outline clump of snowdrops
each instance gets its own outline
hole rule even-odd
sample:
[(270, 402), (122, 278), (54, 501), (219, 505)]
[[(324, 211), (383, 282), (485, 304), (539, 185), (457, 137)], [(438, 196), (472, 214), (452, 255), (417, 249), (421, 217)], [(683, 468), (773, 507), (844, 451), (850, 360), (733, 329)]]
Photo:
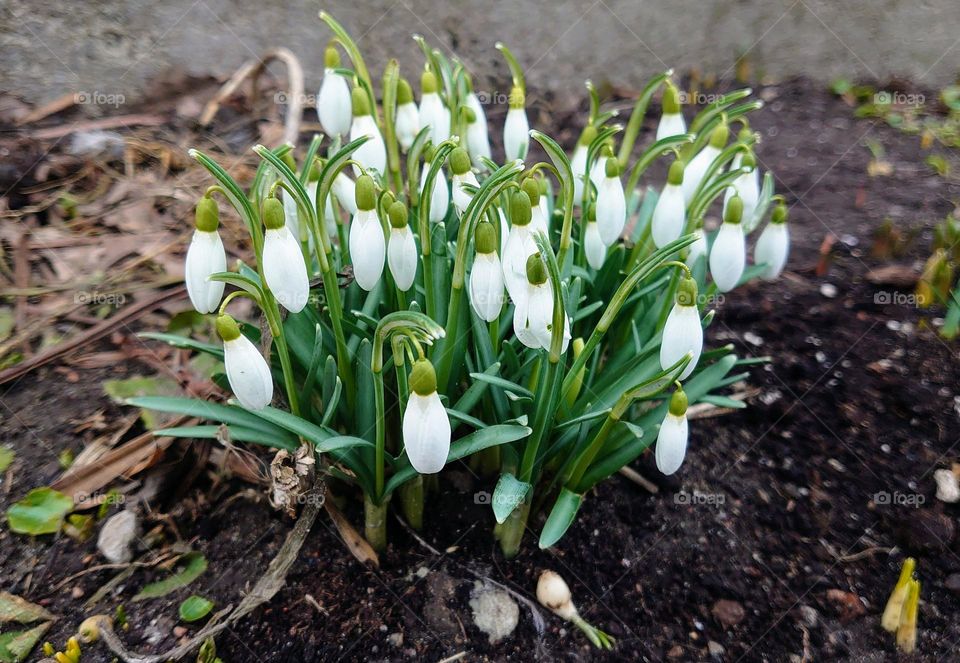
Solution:
[[(730, 92), (687, 120), (670, 71), (656, 77), (643, 89), (624, 128), (602, 105), (589, 82), (590, 110), (570, 156), (546, 134), (528, 126), (526, 85), (521, 67), (506, 46), (497, 44), (513, 75), (500, 146), (491, 146), (485, 107), (466, 68), (415, 37), (425, 56), (424, 68), (412, 83), (401, 76), (397, 61), (389, 61), (377, 88), (355, 43), (331, 16), (320, 14), (334, 35), (327, 49), (317, 111), (325, 134), (301, 146), (255, 147), (261, 165), (246, 191), (206, 153), (191, 152), (216, 180), (196, 206), (196, 229), (186, 260), (186, 284), (195, 310), (214, 317), (219, 344), (159, 333), (152, 336), (211, 355), (224, 362), (215, 378), (232, 397), (225, 404), (186, 398), (140, 398), (135, 405), (204, 417), (210, 424), (161, 431), (170, 436), (229, 439), (274, 447), (294, 458), (302, 476), (318, 472), (333, 492), (363, 496), (366, 538), (380, 551), (387, 545), (387, 510), (392, 505), (417, 529), (442, 497), (437, 472), (461, 462), (496, 485), (492, 495), (493, 532), (506, 556), (516, 556), (527, 528), (538, 532), (540, 547), (552, 546), (565, 534), (592, 488), (653, 446), (659, 471), (671, 475), (682, 466), (690, 437), (686, 411), (695, 402), (742, 407), (723, 393), (754, 360), (735, 357), (730, 346), (703, 349), (703, 330), (712, 322), (715, 297), (755, 278), (775, 280), (785, 265), (789, 243), (786, 206), (773, 195), (771, 174), (761, 179), (747, 114), (760, 106), (747, 89)], [(223, 207), (233, 208), (250, 233), (254, 255), (229, 267), (217, 229)], [(660, 93), (662, 112), (655, 138), (634, 150), (649, 103)], [(231, 317), (231, 304), (241, 297), (252, 300), (266, 324)], [(659, 159), (670, 169), (665, 183), (645, 182), (645, 171)], [(770, 216), (755, 246), (753, 264), (748, 264), (746, 239)], [(715, 232), (703, 227), (714, 204), (723, 220)]]

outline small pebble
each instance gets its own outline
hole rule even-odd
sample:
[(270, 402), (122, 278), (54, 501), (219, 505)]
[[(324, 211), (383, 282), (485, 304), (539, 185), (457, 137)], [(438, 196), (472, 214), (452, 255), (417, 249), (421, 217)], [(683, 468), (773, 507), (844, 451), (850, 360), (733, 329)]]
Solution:
[(186, 627), (177, 625), (173, 630), (173, 633), (176, 638), (180, 638), (187, 634), (188, 630)]
[(937, 486), (936, 497), (941, 501), (948, 503), (955, 503), (960, 501), (960, 483), (956, 474), (948, 469), (939, 469), (934, 472), (934, 476)]
[(830, 283), (823, 283), (820, 287), (820, 292), (822, 296), (829, 298), (834, 298), (838, 295), (838, 290), (836, 286)]
[(712, 640), (708, 642), (708, 651), (710, 655), (715, 658), (721, 658), (725, 652), (725, 648), (720, 644)]

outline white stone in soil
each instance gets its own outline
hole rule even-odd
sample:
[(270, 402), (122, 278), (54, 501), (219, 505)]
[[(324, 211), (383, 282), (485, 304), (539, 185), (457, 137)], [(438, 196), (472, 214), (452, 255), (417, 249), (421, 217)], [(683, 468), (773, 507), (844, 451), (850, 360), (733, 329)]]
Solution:
[(122, 563), (129, 562), (133, 555), (132, 547), (137, 535), (137, 528), (138, 522), (136, 514), (130, 510), (125, 510), (117, 513), (104, 522), (98, 537), (97, 546), (102, 555), (111, 563)]
[(508, 592), (491, 585), (476, 581), (474, 585), (469, 603), (473, 613), (474, 622), (479, 629), (489, 637), (490, 644), (496, 644), (510, 635), (516, 628), (519, 618), (519, 608)]

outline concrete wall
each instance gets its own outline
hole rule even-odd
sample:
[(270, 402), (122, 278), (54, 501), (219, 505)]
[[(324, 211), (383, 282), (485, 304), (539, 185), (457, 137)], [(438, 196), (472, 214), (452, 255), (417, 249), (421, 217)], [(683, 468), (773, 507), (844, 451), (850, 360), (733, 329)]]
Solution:
[[(549, 2), (454, 0), (332, 0), (321, 5), (341, 21), (360, 43), (372, 71), (379, 72), (389, 56), (399, 57), (405, 75), (414, 76), (423, 61), (410, 35), (416, 31), (449, 54), (456, 53), (481, 79), (479, 85), (492, 92), (509, 92), (506, 71), (493, 44), (498, 38), (509, 45), (525, 67), (531, 86), (581, 94), (584, 78), (634, 85), (669, 66), (681, 69), (692, 66), (730, 77), (735, 56), (746, 51), (757, 67), (774, 76), (802, 73), (826, 80), (836, 76), (884, 78), (894, 73), (930, 86), (951, 82), (960, 70), (960, 0), (560, 0)], [(300, 55), (308, 72), (308, 89), (315, 89), (324, 46), (330, 33), (317, 17), (321, 3), (298, 0), (94, 0), (87, 2), (55, 0), (0, 0), (0, 88), (34, 101), (50, 100), (71, 90), (135, 100), (150, 80), (174, 65), (195, 74), (225, 75), (267, 47), (285, 44)]]

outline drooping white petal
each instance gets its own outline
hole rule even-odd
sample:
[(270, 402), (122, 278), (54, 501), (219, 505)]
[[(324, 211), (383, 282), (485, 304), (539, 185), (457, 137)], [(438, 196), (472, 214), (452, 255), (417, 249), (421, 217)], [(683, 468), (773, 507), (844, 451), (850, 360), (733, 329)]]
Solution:
[(587, 223), (584, 239), (584, 247), (587, 260), (591, 268), (598, 270), (604, 265), (607, 252), (607, 247), (602, 241), (597, 223), (592, 221)]
[(288, 191), (282, 191), (282, 200), (284, 212), (285, 223), (291, 234), (296, 238), (300, 238), (300, 229), (298, 207), (296, 200)]
[(681, 186), (667, 183), (657, 201), (653, 214), (651, 224), (651, 232), (655, 245), (660, 248), (679, 238), (682, 233), (686, 222), (684, 197)]
[(445, 464), (449, 454), (451, 438), (451, 428), (448, 416), (436, 391), (426, 397), (411, 391), (402, 423), (404, 446), (409, 460), (414, 469), (421, 474), (431, 474), (439, 472)]
[(420, 129), (430, 126), (430, 139), (435, 146), (449, 137), (450, 123), (449, 113), (436, 91), (423, 94), (420, 104), (418, 113)]
[(286, 225), (278, 229), (267, 229), (264, 236), (263, 255), (262, 259), (264, 275), (267, 285), (281, 305), (289, 311), (298, 312), (304, 308), (309, 298), (309, 281), (303, 256), (299, 243), (294, 237)]
[(706, 257), (708, 246), (702, 230), (698, 229), (693, 232), (696, 238), (693, 243), (689, 245), (688, 252), (685, 262), (686, 265), (692, 269), (700, 258)]
[(396, 137), (401, 148), (405, 153), (411, 146), (416, 136), (420, 129), (418, 108), (414, 102), (410, 102), (398, 105), (396, 114), (395, 127)]
[(662, 114), (658, 127), (655, 140), (658, 141), (662, 139), (679, 135), (686, 133), (686, 126), (685, 121), (681, 113)]
[(238, 338), (224, 342), (224, 360), (227, 377), (231, 388), (235, 396), (242, 406), (251, 410), (259, 410), (270, 404), (273, 394), (273, 381), (268, 364), (256, 346), (241, 334)]
[(686, 416), (679, 416), (667, 413), (661, 425), (658, 435), (655, 451), (655, 458), (658, 469), (665, 475), (672, 475), (679, 469), (683, 462), (686, 452), (688, 437), (688, 424)]
[(340, 135), (345, 136), (351, 127), (352, 107), (350, 88), (346, 79), (329, 68), (324, 71), (323, 78), (317, 98), (317, 107), (318, 117), (325, 132), (332, 136)]
[(462, 215), (472, 199), (473, 195), (461, 187), (461, 184), (467, 184), (477, 188), (479, 184), (475, 174), (471, 170), (459, 175), (453, 175), (452, 180), (453, 203), (458, 213)]
[(385, 260), (385, 240), (382, 228), (374, 210), (359, 210), (354, 217), (350, 227), (349, 242), (350, 255), (353, 263), (354, 278), (361, 289), (369, 292), (376, 286), (381, 277)]
[(578, 143), (574, 150), (571, 160), (571, 166), (574, 179), (574, 201), (575, 205), (580, 206), (582, 202), (584, 185), (584, 180), (586, 176), (586, 164), (588, 153), (588, 147)]
[[(381, 174), (386, 173), (386, 152), (384, 140), (373, 118), (369, 115), (355, 116), (350, 129), (350, 140), (352, 141), (364, 136), (372, 137), (359, 147), (353, 154), (353, 159), (369, 170), (375, 170)], [(353, 169), (356, 176), (362, 175), (362, 170), (354, 164)]]
[(502, 208), (498, 207), (497, 210), (499, 218), (500, 238), (500, 250), (499, 255), (501, 256), (505, 255), (505, 251), (510, 229), (506, 216)]
[(720, 149), (708, 144), (696, 155), (689, 161), (684, 170), (684, 176), (682, 186), (685, 205), (689, 205), (694, 195), (705, 175), (708, 168), (720, 153)]
[(754, 263), (759, 264), (766, 264), (766, 269), (759, 275), (766, 280), (774, 280), (781, 274), (788, 258), (790, 241), (787, 223), (768, 223), (757, 241), (754, 251)]
[(525, 159), (529, 145), (529, 122), (524, 108), (510, 108), (505, 119), (503, 140), (506, 160)]
[(467, 131), (467, 148), (475, 167), (484, 167), (481, 157), (490, 158), (491, 152), (488, 134), (487, 121), (483, 107), (475, 93), (471, 91), (466, 97), (466, 105), (475, 113), (475, 121), (469, 124)]
[[(743, 203), (742, 222), (747, 223), (752, 218), (759, 200), (760, 193), (759, 178), (759, 170), (755, 167), (751, 172), (745, 173), (736, 178), (732, 186), (726, 188), (724, 199), (723, 208), (725, 214), (730, 199), (735, 195), (739, 195)], [(735, 164), (732, 168), (737, 168), (740, 164)]]
[(538, 205), (531, 208), (531, 219), (529, 225), (531, 233), (542, 233), (549, 236), (549, 234), (546, 215), (542, 206), (538, 202)]
[[(438, 223), (443, 220), (446, 216), (449, 205), (449, 197), (448, 184), (442, 167), (434, 178), (430, 201), (429, 218), (432, 223)], [(420, 187), (420, 194), (424, 195), (430, 164), (426, 162), (421, 170)]]
[(510, 228), (503, 254), (502, 264), (505, 286), (512, 301), (516, 303), (526, 298), (528, 282), (526, 271), (526, 265), (528, 257), (538, 251), (536, 244), (530, 232), (530, 224), (523, 226), (515, 225)]
[(690, 351), (694, 356), (677, 379), (683, 381), (693, 372), (699, 360), (702, 351), (703, 341), (703, 332), (697, 306), (686, 306), (676, 303), (669, 314), (664, 326), (660, 351), (660, 360), (661, 368), (665, 370), (681, 359)]
[(474, 310), (481, 319), (487, 322), (491, 322), (499, 317), (505, 300), (502, 267), (496, 253), (478, 253), (475, 258), (470, 276), (469, 289), (470, 301)]
[(549, 236), (550, 223), (551, 219), (549, 202), (546, 194), (541, 194), (539, 199), (538, 206), (543, 222), (543, 231)]
[(415, 278), (419, 261), (415, 241), (411, 229), (405, 228), (391, 228), (387, 259), (390, 270), (398, 289), (405, 292), (411, 288)]
[(596, 206), (596, 218), (601, 240), (608, 247), (613, 245), (620, 237), (626, 222), (626, 202), (622, 183), (619, 177), (604, 177), (598, 188), (598, 196)]
[(355, 194), (355, 182), (347, 176), (345, 172), (341, 171), (334, 180), (332, 187), (333, 194), (336, 198), (339, 205), (348, 211), (351, 216), (356, 214), (357, 208)]
[(738, 223), (723, 223), (710, 250), (709, 261), (710, 272), (720, 292), (727, 292), (735, 288), (743, 273), (745, 266), (745, 239), (743, 233), (742, 225)]
[(189, 297), (194, 308), (198, 312), (204, 314), (214, 312), (220, 304), (225, 284), (219, 281), (207, 280), (211, 274), (226, 271), (226, 255), (221, 239), (216, 231), (206, 232), (195, 229), (187, 254), (185, 264), (185, 281)]

